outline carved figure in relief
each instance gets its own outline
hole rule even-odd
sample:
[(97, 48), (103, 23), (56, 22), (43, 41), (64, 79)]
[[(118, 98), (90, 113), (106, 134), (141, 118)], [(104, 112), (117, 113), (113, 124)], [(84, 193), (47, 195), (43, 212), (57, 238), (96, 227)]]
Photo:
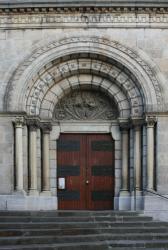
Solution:
[(70, 93), (60, 100), (57, 104), (54, 111), (55, 119), (60, 120), (92, 120), (99, 119), (108, 120), (115, 119), (118, 115), (118, 110), (116, 104), (107, 96), (97, 91), (89, 90), (77, 90)]

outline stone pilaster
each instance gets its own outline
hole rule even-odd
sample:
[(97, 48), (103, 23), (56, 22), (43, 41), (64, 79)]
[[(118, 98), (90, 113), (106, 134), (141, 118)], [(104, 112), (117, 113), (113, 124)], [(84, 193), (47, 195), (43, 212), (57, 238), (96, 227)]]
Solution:
[(49, 153), (49, 146), (50, 132), (52, 129), (51, 123), (41, 123), (42, 135), (42, 193), (40, 194), (44, 195), (48, 195), (52, 194), (50, 192), (50, 170)]
[(23, 186), (23, 134), (24, 118), (22, 117), (16, 117), (15, 122), (14, 120), (15, 132), (15, 169), (16, 173), (15, 174), (16, 178), (16, 182), (15, 191), (20, 193), (23, 194), (25, 193)]
[(29, 120), (28, 119), (27, 123), (29, 127), (29, 174), (30, 176), (29, 195), (38, 195), (37, 184), (37, 128), (39, 127), (39, 123), (37, 120), (33, 119)]
[(147, 188), (153, 190), (154, 188), (154, 155), (154, 128), (156, 121), (156, 117), (152, 116), (148, 116), (147, 118), (146, 116), (147, 128)]

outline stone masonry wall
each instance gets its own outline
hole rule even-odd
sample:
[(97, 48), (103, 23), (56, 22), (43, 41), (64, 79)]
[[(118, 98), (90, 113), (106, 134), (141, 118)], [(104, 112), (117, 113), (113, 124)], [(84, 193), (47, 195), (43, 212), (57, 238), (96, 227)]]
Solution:
[(0, 193), (3, 194), (8, 194), (12, 192), (14, 184), (14, 166), (13, 162), (14, 162), (13, 152), (14, 132), (12, 122), (12, 118), (8, 117), (4, 117), (0, 116)]
[[(94, 28), (84, 29), (80, 28), (76, 29), (58, 29), (37, 29), (29, 30), (0, 30), (0, 110), (3, 111), (3, 98), (7, 82), (13, 71), (17, 66), (19, 64), (30, 54), (33, 48), (40, 46), (41, 43), (46, 42), (51, 39), (53, 40), (55, 39), (57, 40), (62, 37), (74, 36), (78, 36), (82, 35), (86, 36), (98, 36), (107, 38), (113, 40), (117, 41), (131, 48), (141, 49), (151, 60), (155, 62), (160, 69), (166, 80), (168, 79), (168, 73), (167, 69), (168, 59), (168, 48), (167, 44), (168, 40), (168, 29), (143, 29), (145, 28), (131, 29), (118, 28), (112, 29), (113, 28), (102, 29)], [(164, 90), (164, 94), (168, 95), (168, 89)]]

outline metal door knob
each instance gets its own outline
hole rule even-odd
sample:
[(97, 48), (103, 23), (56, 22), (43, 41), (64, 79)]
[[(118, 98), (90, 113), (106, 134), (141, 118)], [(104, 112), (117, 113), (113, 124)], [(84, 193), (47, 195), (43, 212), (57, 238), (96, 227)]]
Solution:
[(89, 184), (89, 180), (86, 180), (86, 184)]

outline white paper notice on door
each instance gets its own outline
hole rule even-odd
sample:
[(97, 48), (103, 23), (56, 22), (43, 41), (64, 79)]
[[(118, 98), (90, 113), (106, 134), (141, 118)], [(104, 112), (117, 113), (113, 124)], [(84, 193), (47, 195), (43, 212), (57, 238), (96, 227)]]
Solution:
[(58, 189), (64, 190), (65, 188), (65, 178), (61, 177), (59, 177), (58, 180)]

